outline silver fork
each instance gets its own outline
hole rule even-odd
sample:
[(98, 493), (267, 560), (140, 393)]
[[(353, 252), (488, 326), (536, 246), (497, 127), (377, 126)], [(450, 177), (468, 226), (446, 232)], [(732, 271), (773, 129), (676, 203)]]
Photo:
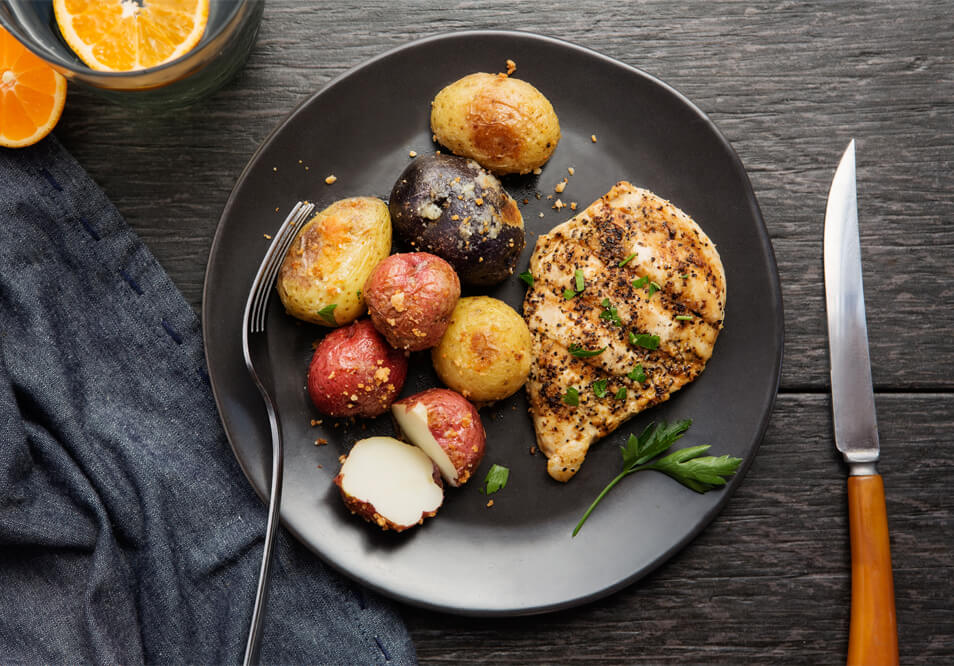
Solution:
[(279, 511), (281, 500), (283, 460), (282, 432), (273, 395), (275, 391), (274, 377), (265, 334), (267, 307), (273, 286), (286, 253), (298, 232), (314, 209), (314, 204), (298, 202), (275, 235), (252, 284), (243, 317), (243, 349), (246, 366), (265, 403), (271, 430), (272, 446), (272, 470), (264, 548), (252, 617), (243, 664), (247, 666), (258, 661), (261, 633), (267, 596), (272, 549), (279, 522)]

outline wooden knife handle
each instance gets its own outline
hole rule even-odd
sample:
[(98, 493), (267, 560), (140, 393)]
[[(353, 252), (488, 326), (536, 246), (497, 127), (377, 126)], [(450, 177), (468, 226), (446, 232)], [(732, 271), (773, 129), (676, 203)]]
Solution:
[(899, 664), (893, 580), (883, 480), (879, 474), (860, 476), (850, 476), (847, 483), (850, 526), (850, 536), (852, 563), (852, 586), (849, 640), (847, 666), (865, 666)]

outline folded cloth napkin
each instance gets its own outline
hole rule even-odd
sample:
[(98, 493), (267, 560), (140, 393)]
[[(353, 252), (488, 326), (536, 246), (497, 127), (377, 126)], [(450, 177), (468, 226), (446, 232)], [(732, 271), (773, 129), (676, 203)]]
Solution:
[[(52, 136), (30, 149), (0, 152), (0, 663), (231, 663), (242, 659), (262, 550), (266, 511), (236, 464), (220, 424), (206, 374), (198, 319), (160, 266), (92, 180)], [(394, 607), (339, 576), (282, 530), (277, 542), (260, 658), (267, 663), (414, 663), (414, 648)]]

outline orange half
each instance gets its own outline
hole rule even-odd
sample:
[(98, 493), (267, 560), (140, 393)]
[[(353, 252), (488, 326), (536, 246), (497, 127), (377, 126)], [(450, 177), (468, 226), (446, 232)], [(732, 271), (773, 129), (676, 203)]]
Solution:
[(32, 145), (48, 135), (61, 116), (65, 102), (67, 85), (65, 78), (28, 50), (0, 26), (0, 146), (16, 148)]
[(54, 0), (53, 5), (56, 22), (66, 42), (82, 61), (93, 69), (101, 71), (131, 71), (157, 66), (180, 57), (195, 47), (205, 32), (209, 11), (209, 0)]

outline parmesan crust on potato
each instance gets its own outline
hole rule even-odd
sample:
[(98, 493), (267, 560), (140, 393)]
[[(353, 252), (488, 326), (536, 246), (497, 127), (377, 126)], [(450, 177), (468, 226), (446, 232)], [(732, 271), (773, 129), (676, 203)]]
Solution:
[(376, 265), (390, 253), (392, 236), (391, 220), (387, 204), (375, 197), (353, 197), (335, 202), (314, 216), (300, 231), (286, 254), (277, 279), (278, 293), (287, 312), (294, 317), (316, 324), (333, 327), (344, 325), (355, 320), (365, 312), (365, 300), (362, 293), (365, 282)]

